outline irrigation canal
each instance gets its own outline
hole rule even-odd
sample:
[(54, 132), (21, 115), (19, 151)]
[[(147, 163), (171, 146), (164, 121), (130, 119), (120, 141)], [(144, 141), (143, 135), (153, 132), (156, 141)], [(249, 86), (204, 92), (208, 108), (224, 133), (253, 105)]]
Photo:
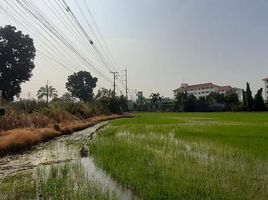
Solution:
[(8, 176), (12, 176), (22, 171), (29, 170), (36, 170), (37, 167), (43, 167), (48, 169), (52, 166), (59, 165), (63, 163), (71, 163), (75, 164), (80, 163), (83, 167), (86, 173), (87, 179), (95, 185), (100, 191), (111, 194), (111, 196), (116, 197), (116, 199), (125, 200), (130, 200), (134, 198), (131, 191), (123, 187), (115, 181), (107, 174), (102, 169), (95, 165), (94, 160), (90, 155), (85, 157), (81, 157), (81, 149), (85, 143), (89, 142), (90, 139), (94, 138), (96, 131), (101, 128), (107, 125), (109, 122), (103, 122), (82, 131), (77, 132), (70, 135), (62, 136), (54, 140), (42, 144), (37, 146), (31, 150), (19, 155), (11, 155), (1, 158), (0, 159), (0, 184), (3, 179)]

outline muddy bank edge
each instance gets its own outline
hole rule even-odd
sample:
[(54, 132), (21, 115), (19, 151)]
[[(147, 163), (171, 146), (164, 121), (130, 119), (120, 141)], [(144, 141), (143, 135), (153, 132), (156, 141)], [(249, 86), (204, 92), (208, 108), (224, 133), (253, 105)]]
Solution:
[(135, 115), (128, 114), (124, 114), (120, 115), (114, 114), (115, 115), (103, 116), (98, 116), (90, 118), (86, 120), (77, 121), (66, 123), (57, 124), (47, 128), (38, 128), (40, 129), (33, 128), (29, 128), (15, 129), (3, 132), (0, 136), (0, 157), (7, 156), (5, 155), (19, 153), (28, 150), (32, 147), (43, 142), (50, 140), (59, 136), (71, 134), (75, 132), (80, 131), (95, 125), (100, 122), (123, 118), (131, 118)]

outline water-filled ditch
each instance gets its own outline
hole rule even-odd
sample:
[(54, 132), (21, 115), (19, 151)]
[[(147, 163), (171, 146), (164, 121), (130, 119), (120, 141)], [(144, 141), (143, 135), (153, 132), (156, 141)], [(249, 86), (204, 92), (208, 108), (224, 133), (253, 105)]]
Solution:
[[(94, 138), (96, 131), (109, 123), (107, 122), (103, 122), (79, 132), (74, 133), (71, 135), (63, 136), (35, 147), (31, 150), (20, 155), (7, 156), (3, 158), (0, 158), (0, 181), (7, 177), (15, 175), (22, 171), (32, 172), (33, 178), (37, 179), (41, 178), (40, 175), (36, 177), (37, 171), (43, 173), (42, 177), (46, 176), (46, 174), (50, 174), (50, 171), (56, 167), (60, 167), (65, 164), (72, 165), (78, 165), (82, 167), (83, 173), (86, 179), (100, 191), (107, 194), (112, 198), (126, 200), (134, 198), (131, 191), (123, 187), (114, 180), (104, 171), (96, 165), (93, 158), (89, 155), (85, 157), (81, 157), (81, 148), (85, 145), (90, 142), (90, 139)], [(71, 173), (76, 173), (76, 170), (71, 170)], [(67, 175), (72, 177), (72, 174)]]

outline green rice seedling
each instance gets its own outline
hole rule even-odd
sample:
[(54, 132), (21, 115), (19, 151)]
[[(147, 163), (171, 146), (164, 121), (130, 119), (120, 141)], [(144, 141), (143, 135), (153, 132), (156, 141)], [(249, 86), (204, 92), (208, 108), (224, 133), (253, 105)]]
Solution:
[(136, 118), (117, 120), (100, 132), (91, 145), (90, 150), (97, 164), (104, 169), (115, 179), (120, 183), (132, 189), (135, 195), (143, 199), (258, 199), (268, 199), (268, 113), (138, 113)]
[(13, 177), (9, 177), (3, 180), (0, 185), (0, 194), (1, 200), (11, 200), (18, 199), (23, 200), (36, 199), (49, 200), (51, 199), (64, 200), (68, 199), (73, 200), (99, 200), (114, 199), (109, 194), (103, 193), (97, 189), (95, 185), (88, 180), (84, 170), (79, 162), (75, 163), (70, 163), (60, 164), (48, 166), (41, 166), (34, 170), (34, 172), (30, 171), (25, 173), (20, 173)]
[(42, 199), (67, 199), (82, 200), (91, 199), (102, 200), (109, 199), (108, 194), (103, 193), (99, 191), (93, 183), (88, 180), (84, 170), (80, 162), (74, 163), (69, 163), (52, 166), (43, 167), (37, 169), (36, 173), (35, 182), (37, 186), (37, 190), (36, 193), (38, 196), (42, 196)]
[(24, 200), (35, 199), (35, 184), (32, 178), (31, 173), (27, 172), (22, 172), (15, 175), (16, 176), (7, 177), (1, 182), (0, 183), (0, 199), (3, 200)]

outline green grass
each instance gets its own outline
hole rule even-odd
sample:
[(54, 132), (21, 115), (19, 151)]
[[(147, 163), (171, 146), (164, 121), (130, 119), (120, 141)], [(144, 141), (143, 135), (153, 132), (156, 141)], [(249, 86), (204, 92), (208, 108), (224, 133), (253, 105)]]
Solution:
[(34, 183), (30, 173), (26, 172), (22, 172), (15, 175), (16, 176), (6, 177), (0, 184), (0, 199), (3, 200), (19, 200), (34, 199), (35, 197), (35, 183)]
[(105, 129), (101, 130), (89, 148), (98, 165), (103, 168), (120, 183), (130, 188), (135, 195), (147, 200), (166, 199), (239, 199), (243, 200), (250, 199), (268, 199), (268, 113), (142, 113), (131, 119), (123, 119), (114, 121)]
[(105, 200), (110, 199), (108, 193), (106, 194), (101, 192), (87, 179), (83, 168), (80, 163), (65, 163), (67, 164), (62, 164), (50, 166), (42, 166), (38, 168), (33, 172), (31, 171), (19, 173), (14, 176), (5, 178), (0, 184), (0, 200), (22, 200), (41, 199), (48, 200), (52, 199), (63, 200)]

